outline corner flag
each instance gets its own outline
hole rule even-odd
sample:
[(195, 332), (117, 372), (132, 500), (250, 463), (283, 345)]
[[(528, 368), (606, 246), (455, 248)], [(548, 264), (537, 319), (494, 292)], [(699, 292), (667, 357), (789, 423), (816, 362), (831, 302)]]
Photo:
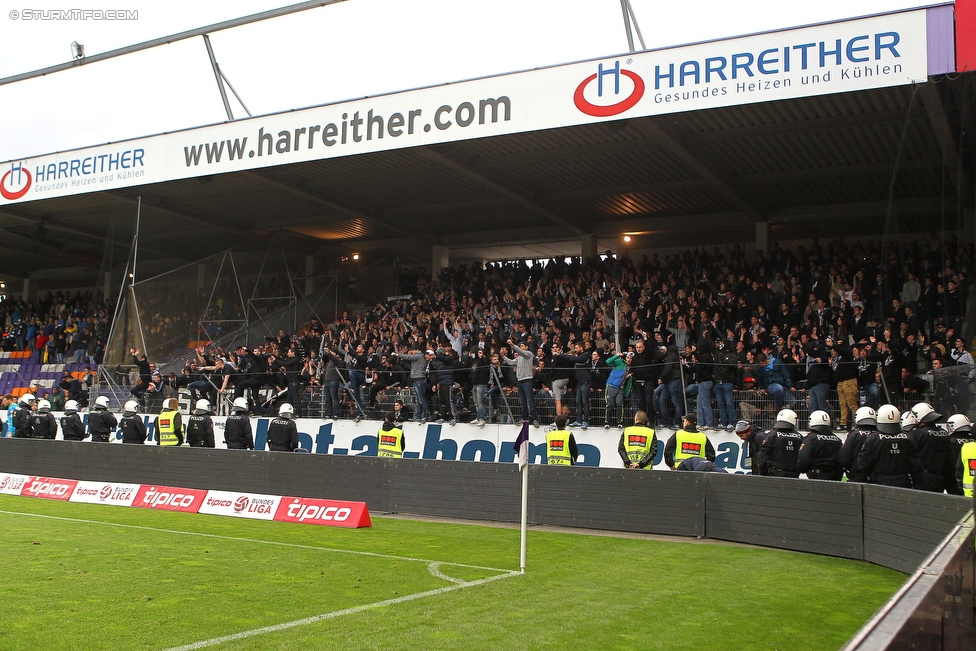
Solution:
[(521, 469), (527, 465), (529, 461), (528, 457), (529, 453), (529, 421), (523, 421), (521, 430), (513, 445), (515, 451), (517, 455), (516, 461)]

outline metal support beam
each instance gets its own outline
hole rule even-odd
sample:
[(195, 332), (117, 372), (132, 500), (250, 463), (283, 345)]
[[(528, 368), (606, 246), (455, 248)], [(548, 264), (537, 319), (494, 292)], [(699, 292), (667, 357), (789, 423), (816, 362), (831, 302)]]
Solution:
[(215, 57), (211, 43), (208, 34), (203, 34), (202, 37), (204, 41), (222, 101), (228, 120), (233, 121), (234, 119), (224, 86), (221, 72)]
[(337, 203), (299, 186), (256, 171), (245, 171), (239, 173), (258, 182), (271, 185), (303, 199), (308, 200), (348, 217), (358, 218), (387, 230), (395, 232), (412, 240), (417, 237), (417, 233), (392, 222), (387, 221), (381, 218)]
[(429, 147), (422, 147), (417, 149), (418, 153), (445, 166), (459, 174), (476, 182), (512, 200), (519, 205), (555, 223), (568, 229), (575, 235), (582, 235), (585, 231), (579, 226), (539, 205), (534, 201), (515, 192), (487, 178), (468, 166), (447, 157), (435, 151)]
[(919, 85), (919, 92), (925, 111), (934, 134), (934, 141), (941, 151), (943, 158), (944, 173), (948, 174), (959, 196), (966, 197), (970, 195), (969, 185), (965, 174), (961, 173), (960, 165), (959, 152), (955, 138), (946, 116), (945, 108), (939, 93), (939, 89), (935, 83), (928, 82)]
[(631, 53), (636, 52), (631, 25), (631, 21), (636, 30), (642, 51), (647, 49), (645, 44), (636, 18), (630, 0), (620, 0), (628, 46)]
[(192, 38), (265, 20), (337, 3), (345, 0), (312, 0), (217, 23), (106, 52), (89, 56), (38, 70), (0, 78), (0, 85), (7, 84), (47, 75), (93, 63)]

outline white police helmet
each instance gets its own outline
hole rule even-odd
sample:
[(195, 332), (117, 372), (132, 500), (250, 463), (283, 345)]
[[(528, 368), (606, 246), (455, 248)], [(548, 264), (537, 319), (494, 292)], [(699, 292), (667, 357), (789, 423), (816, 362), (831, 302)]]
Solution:
[(876, 420), (878, 430), (883, 433), (888, 434), (896, 434), (901, 433), (902, 429), (901, 424), (901, 414), (895, 405), (882, 405), (877, 412)]
[(908, 410), (901, 415), (901, 422), (902, 430), (906, 432), (917, 428), (919, 424), (919, 421), (914, 411)]
[(283, 403), (279, 408), (278, 416), (285, 418), (290, 418), (294, 416), (294, 409), (292, 405), (288, 403)]
[(955, 432), (966, 433), (972, 433), (972, 423), (968, 417), (964, 414), (955, 414), (950, 416), (947, 422), (947, 429), (950, 434)]
[(138, 401), (134, 400), (129, 400), (124, 403), (123, 408), (123, 414), (129, 416), (133, 415), (137, 413), (139, 409), (139, 405)]
[(36, 401), (36, 397), (30, 393), (26, 393), (21, 396), (20, 401), (23, 405), (28, 405)]
[(41, 413), (49, 413), (51, 410), (51, 403), (45, 399), (41, 399), (38, 403), (38, 411)]
[(198, 415), (211, 412), (211, 405), (209, 400), (203, 399), (199, 399), (195, 405), (195, 413)]
[(831, 424), (831, 420), (829, 415), (826, 411), (820, 410), (816, 410), (811, 413), (809, 419), (809, 427), (811, 430), (815, 427), (825, 427), (829, 428)]
[(861, 426), (877, 426), (878, 422), (878, 415), (873, 408), (866, 406), (858, 409), (855, 414), (855, 424)]
[(69, 400), (65, 403), (64, 410), (66, 414), (71, 414), (75, 413), (79, 411), (79, 405), (77, 401), (73, 400)]
[(798, 417), (795, 411), (786, 407), (785, 409), (780, 410), (776, 417), (773, 427), (775, 429), (796, 429), (798, 421)]
[(920, 424), (932, 423), (940, 419), (942, 415), (936, 412), (930, 403), (924, 402), (919, 402), (911, 410)]
[(248, 411), (248, 406), (247, 399), (243, 397), (237, 397), (233, 402), (233, 407), (235, 411)]
[(98, 396), (95, 401), (95, 407), (98, 408), (107, 409), (109, 406), (109, 398), (106, 396)]

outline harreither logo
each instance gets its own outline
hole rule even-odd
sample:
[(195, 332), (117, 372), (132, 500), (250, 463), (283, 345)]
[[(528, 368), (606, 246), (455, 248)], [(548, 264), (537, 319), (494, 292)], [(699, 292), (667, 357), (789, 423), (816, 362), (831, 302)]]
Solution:
[(12, 163), (10, 168), (0, 179), (0, 194), (6, 199), (11, 201), (19, 199), (25, 195), (29, 190), (32, 184), (32, 178), (29, 170), (20, 163)]
[(581, 112), (594, 117), (608, 117), (620, 114), (635, 106), (643, 96), (645, 88), (644, 80), (636, 73), (621, 67), (618, 59), (611, 68), (604, 68), (603, 63), (598, 64), (597, 72), (584, 79), (575, 90), (574, 103)]

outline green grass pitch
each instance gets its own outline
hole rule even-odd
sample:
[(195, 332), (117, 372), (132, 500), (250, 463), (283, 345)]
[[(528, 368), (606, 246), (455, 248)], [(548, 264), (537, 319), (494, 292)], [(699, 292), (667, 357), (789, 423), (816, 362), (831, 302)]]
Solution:
[(374, 517), (372, 529), (354, 530), (0, 496), (0, 648), (5, 649), (421, 649), (804, 649), (838, 649), (904, 581), (906, 575), (866, 563), (797, 553), (729, 545), (530, 531), (527, 573), (516, 574), (519, 533), (513, 529)]

